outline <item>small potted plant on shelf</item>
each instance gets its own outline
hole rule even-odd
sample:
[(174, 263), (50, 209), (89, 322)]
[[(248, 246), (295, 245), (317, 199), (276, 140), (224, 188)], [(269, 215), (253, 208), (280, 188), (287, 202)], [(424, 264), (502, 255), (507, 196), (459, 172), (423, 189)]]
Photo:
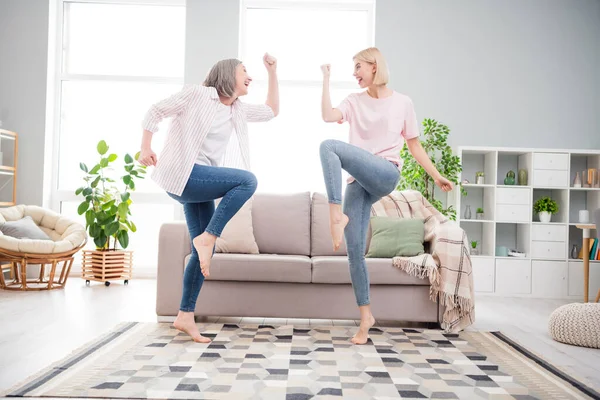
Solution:
[(483, 208), (477, 208), (476, 213), (476, 219), (479, 220), (483, 220), (484, 218), (484, 212)]
[(483, 185), (485, 181), (485, 175), (483, 171), (479, 171), (477, 172), (476, 173), (476, 182), (474, 182), (478, 185)]
[(534, 211), (538, 214), (540, 222), (546, 223), (551, 221), (551, 216), (559, 211), (559, 207), (556, 201), (551, 198), (547, 196), (543, 196), (534, 203)]
[[(133, 157), (127, 153), (124, 158), (124, 173), (118, 181), (111, 178), (109, 172), (113, 171), (112, 165), (118, 158), (117, 154), (108, 154), (109, 147), (103, 139), (96, 146), (99, 157), (98, 163), (90, 169), (84, 162), (80, 163), (81, 170), (85, 172), (84, 180), (85, 185), (77, 189), (75, 194), (84, 198), (78, 207), (78, 215), (85, 215), (86, 228), (95, 245), (96, 250), (83, 250), (82, 276), (88, 285), (90, 280), (103, 281), (107, 287), (110, 283), (108, 280), (123, 279), (127, 284), (131, 274), (132, 262), (132, 252), (124, 250), (129, 246), (129, 232), (136, 232), (136, 226), (130, 218), (131, 214), (130, 207), (132, 203), (130, 196), (131, 192), (135, 190), (135, 180), (144, 178), (146, 167), (136, 163), (139, 154)], [(118, 184), (124, 185), (119, 189)]]
[(471, 246), (471, 250), (470, 254), (473, 255), (478, 255), (479, 252), (477, 247), (478, 243), (478, 241), (474, 240), (470, 242)]

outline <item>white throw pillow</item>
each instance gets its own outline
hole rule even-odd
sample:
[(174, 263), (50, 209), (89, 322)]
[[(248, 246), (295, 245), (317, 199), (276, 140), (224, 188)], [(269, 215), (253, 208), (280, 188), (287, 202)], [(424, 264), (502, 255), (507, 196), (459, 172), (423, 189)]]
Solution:
[[(254, 236), (252, 220), (252, 208), (253, 198), (250, 198), (226, 225), (222, 232), (221, 237), (217, 238), (216, 245), (216, 252), (221, 253), (254, 254), (259, 254), (259, 249)], [(218, 202), (215, 204), (218, 206)]]

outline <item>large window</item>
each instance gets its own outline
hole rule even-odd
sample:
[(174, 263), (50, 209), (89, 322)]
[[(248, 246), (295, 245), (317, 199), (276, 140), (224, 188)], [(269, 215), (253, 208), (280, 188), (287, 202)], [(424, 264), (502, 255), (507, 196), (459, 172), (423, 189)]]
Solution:
[(374, 44), (374, 1), (364, 0), (349, 1), (327, 0), (318, 2), (241, 0), (240, 57), (254, 80), (250, 88), (250, 94), (242, 101), (253, 102), (265, 102), (267, 90), (267, 74), (262, 62), (263, 53), (268, 52), (278, 58), (278, 76), (280, 80), (280, 115), (269, 123), (249, 124), (252, 168), (259, 180), (259, 192), (272, 192), (324, 191), (324, 187), (319, 156), (319, 143), (326, 139), (331, 138), (347, 141), (349, 125), (327, 124), (322, 121), (320, 108), (322, 87), (321, 64), (331, 63), (331, 99), (334, 107), (349, 94), (359, 90), (354, 78), (352, 56), (361, 50)]
[[(80, 0), (74, 1), (58, 0), (57, 73), (55, 110), (54, 163), (51, 200), (53, 208), (68, 216), (81, 220), (76, 211), (80, 199), (74, 195), (74, 190), (81, 185), (82, 174), (78, 166), (81, 161), (91, 164), (97, 162), (96, 143), (103, 138), (109, 145), (112, 151), (122, 157), (126, 152), (133, 154), (139, 151), (141, 140), (141, 120), (151, 104), (179, 90), (183, 84), (185, 35), (185, 0), (148, 1), (128, 0)], [(139, 230), (132, 235), (129, 248), (135, 251), (135, 266), (142, 269), (156, 266), (158, 232), (161, 224), (179, 217), (180, 207), (148, 178), (139, 184), (133, 196), (132, 217)], [(168, 125), (167, 120), (153, 139), (153, 148), (157, 153), (161, 150)], [(116, 165), (117, 173), (122, 165)]]

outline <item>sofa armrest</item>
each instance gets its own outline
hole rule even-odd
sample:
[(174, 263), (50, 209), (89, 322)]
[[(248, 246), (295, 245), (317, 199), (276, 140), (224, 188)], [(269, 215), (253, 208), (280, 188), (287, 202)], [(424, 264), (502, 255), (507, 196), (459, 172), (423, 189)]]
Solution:
[(156, 312), (158, 316), (173, 316), (178, 313), (183, 285), (184, 262), (185, 257), (191, 253), (191, 242), (186, 224), (182, 221), (165, 223), (161, 227), (159, 233), (157, 285)]

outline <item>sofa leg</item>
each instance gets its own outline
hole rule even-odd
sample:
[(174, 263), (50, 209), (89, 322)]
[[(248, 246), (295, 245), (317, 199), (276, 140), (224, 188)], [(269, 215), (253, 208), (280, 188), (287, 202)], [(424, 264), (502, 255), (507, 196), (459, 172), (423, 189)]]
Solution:
[(425, 325), (427, 325), (427, 329), (436, 330), (441, 328), (440, 324), (437, 322), (429, 322)]

